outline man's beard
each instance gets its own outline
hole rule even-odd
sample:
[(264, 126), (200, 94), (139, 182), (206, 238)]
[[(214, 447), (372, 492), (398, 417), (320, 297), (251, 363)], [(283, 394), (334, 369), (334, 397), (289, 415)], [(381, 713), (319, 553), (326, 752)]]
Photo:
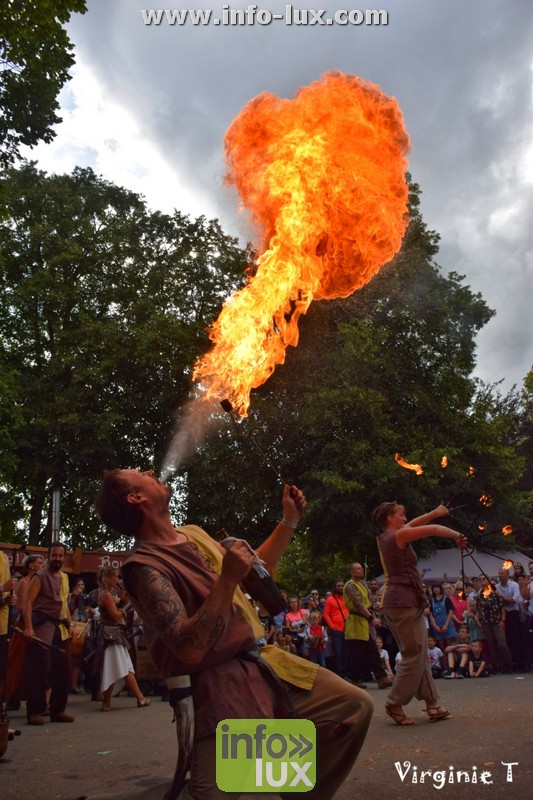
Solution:
[(49, 562), (50, 570), (55, 572), (60, 571), (63, 562), (61, 561), (51, 561)]

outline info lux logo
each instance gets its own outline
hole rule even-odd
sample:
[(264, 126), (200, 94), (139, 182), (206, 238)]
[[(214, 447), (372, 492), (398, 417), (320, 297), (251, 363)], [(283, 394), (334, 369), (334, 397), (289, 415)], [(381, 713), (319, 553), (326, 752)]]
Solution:
[(316, 731), (314, 723), (308, 720), (280, 719), (225, 719), (218, 724), (216, 732), (216, 782), (220, 791), (233, 792), (275, 793), (280, 792), (307, 792), (314, 788), (316, 781)]

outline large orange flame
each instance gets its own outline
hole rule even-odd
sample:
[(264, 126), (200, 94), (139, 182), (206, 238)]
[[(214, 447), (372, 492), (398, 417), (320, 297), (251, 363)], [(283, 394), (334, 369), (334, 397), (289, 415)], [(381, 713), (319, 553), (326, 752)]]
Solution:
[(250, 276), (245, 287), (227, 300), (209, 335), (215, 346), (195, 366), (193, 378), (201, 384), (207, 398), (228, 399), (237, 413), (246, 417), (251, 389), (262, 384), (285, 358), (285, 347), (298, 344), (298, 318), (306, 312), (312, 300), (346, 297), (364, 285), (398, 252), (407, 223), (406, 154), (410, 145), (397, 101), (384, 95), (379, 87), (354, 76), (331, 71), (316, 82), (299, 90), (292, 101), (265, 93), (250, 101), (230, 126), (224, 141), (229, 183), (235, 186), (261, 235), (256, 273)]
[(424, 471), (421, 465), (417, 464), (411, 464), (406, 461), (397, 453), (395, 456), (395, 461), (402, 467), (409, 470), (414, 471), (418, 475), (424, 474)]
[(512, 569), (514, 565), (512, 560), (504, 560), (502, 564), (502, 569), (504, 570), (508, 570)]

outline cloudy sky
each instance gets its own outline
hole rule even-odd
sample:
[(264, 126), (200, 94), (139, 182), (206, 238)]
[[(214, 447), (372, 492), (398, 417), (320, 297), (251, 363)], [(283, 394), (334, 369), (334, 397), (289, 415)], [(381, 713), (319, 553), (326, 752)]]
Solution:
[[(531, 184), (533, 173), (531, 82), (533, 31), (533, 5), (530, 0), (388, 0), (367, 7), (388, 11), (388, 25), (286, 25), (279, 19), (268, 25), (169, 25), (164, 17), (160, 25), (144, 25), (142, 10), (166, 8), (155, 0), (88, 0), (88, 14), (73, 18), (68, 30), (75, 47), (77, 62), (71, 81), (61, 94), (63, 121), (53, 144), (36, 148), (31, 154), (47, 172), (69, 172), (76, 166), (90, 166), (105, 178), (144, 194), (150, 208), (219, 217), (228, 232), (250, 238), (236, 211), (235, 200), (223, 186), (222, 140), (226, 129), (245, 103), (264, 90), (287, 98), (328, 71), (338, 69), (373, 82), (399, 101), (411, 139), (410, 171), (423, 190), (422, 212), (428, 226), (441, 234), (441, 250), (437, 259), (445, 273), (455, 269), (498, 313), (479, 336), (477, 376), (490, 383), (503, 379), (505, 389), (522, 382), (533, 362), (533, 293)], [(223, 6), (247, 9), (248, 2), (228, 0), (167, 0), (169, 8), (211, 9), (221, 19)], [(295, 8), (324, 8), (326, 18), (348, 5), (345, 0), (316, 2), (296, 0)], [(258, 9), (275, 14), (285, 10), (286, 0), (258, 0)]]

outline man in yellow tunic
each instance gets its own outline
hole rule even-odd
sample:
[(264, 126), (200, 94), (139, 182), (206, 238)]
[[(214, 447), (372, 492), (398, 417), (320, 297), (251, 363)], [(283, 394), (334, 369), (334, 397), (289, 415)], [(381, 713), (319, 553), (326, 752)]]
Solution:
[(349, 613), (345, 626), (345, 640), (349, 650), (350, 678), (355, 685), (361, 688), (367, 688), (362, 682), (363, 673), (365, 668), (373, 673), (379, 689), (383, 689), (392, 685), (392, 681), (381, 663), (380, 655), (375, 642), (376, 635), (375, 628), (380, 625), (380, 620), (372, 613), (368, 589), (364, 580), (364, 569), (360, 563), (354, 563), (351, 567), (351, 579), (344, 585), (344, 601)]
[(25, 657), (24, 672), (28, 695), (27, 704), (27, 716), (29, 725), (44, 725), (43, 713), (46, 709), (46, 691), (48, 682), (51, 686), (50, 705), (50, 718), (52, 722), (73, 722), (74, 718), (66, 712), (71, 676), (70, 643), (70, 614), (67, 601), (69, 590), (67, 575), (61, 571), (66, 553), (66, 546), (58, 541), (49, 546), (47, 565), (33, 576), (29, 585), (24, 615), (25, 628), (24, 635), (30, 640)]

